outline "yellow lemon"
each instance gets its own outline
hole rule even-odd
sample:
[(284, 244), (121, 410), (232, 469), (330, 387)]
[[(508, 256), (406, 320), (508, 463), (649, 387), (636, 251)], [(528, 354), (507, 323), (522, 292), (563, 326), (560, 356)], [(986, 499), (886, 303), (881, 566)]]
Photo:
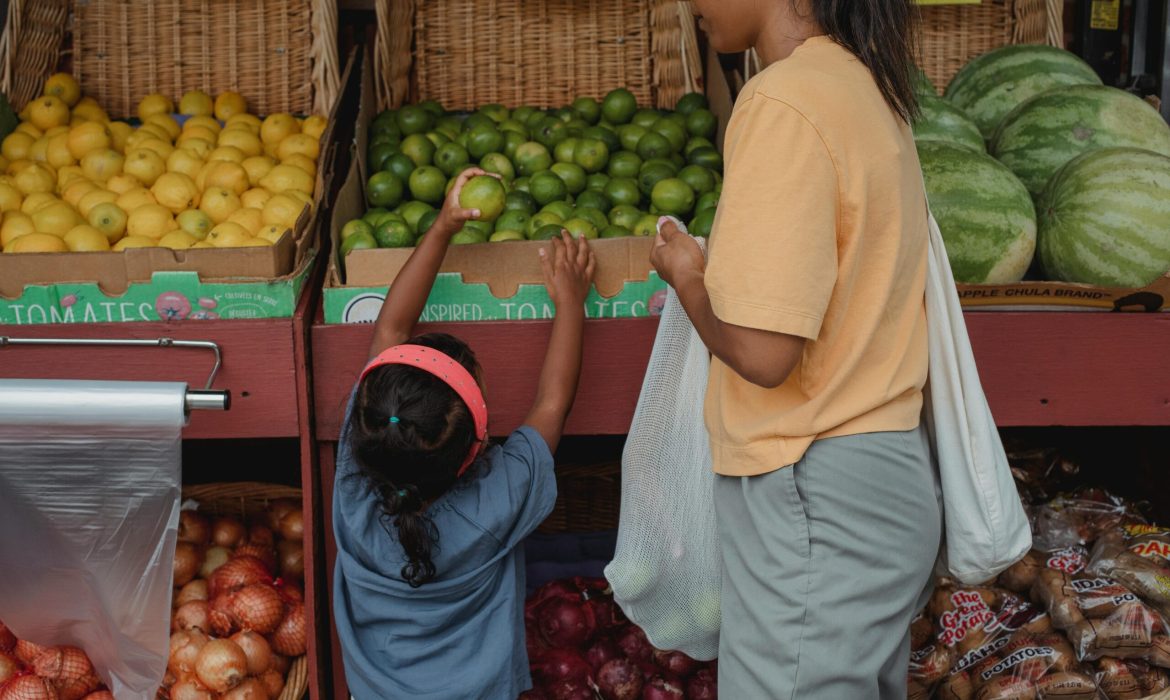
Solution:
[(44, 94), (55, 96), (62, 100), (67, 106), (72, 107), (77, 104), (81, 97), (81, 91), (79, 85), (72, 75), (65, 73), (55, 73), (47, 79), (44, 88)]
[(139, 149), (128, 152), (123, 167), (123, 172), (134, 177), (144, 186), (149, 187), (166, 171), (166, 165), (162, 156), (152, 150), (146, 149)]
[(77, 211), (63, 201), (56, 201), (41, 208), (31, 214), (32, 219), (37, 231), (41, 233), (50, 233), (55, 235), (62, 236), (75, 226), (83, 222)]
[(83, 195), (78, 202), (76, 206), (77, 210), (82, 216), (87, 218), (91, 214), (93, 209), (99, 205), (109, 203), (115, 203), (120, 196), (108, 190), (101, 189), (97, 189)]
[(81, 160), (92, 151), (109, 149), (113, 142), (112, 133), (104, 123), (96, 122), (85, 122), (71, 129), (68, 135), (67, 143), (69, 151), (76, 160)]
[(72, 115), (73, 119), (81, 121), (108, 122), (110, 121), (109, 117), (103, 108), (90, 98), (85, 97), (73, 108)]
[(270, 115), (262, 121), (260, 132), (260, 137), (264, 144), (278, 144), (286, 138), (302, 132), (301, 126), (293, 115), (286, 113), (277, 113)]
[(4, 138), (0, 145), (0, 154), (12, 161), (28, 158), (32, 146), (36, 139), (30, 134), (20, 131), (14, 131)]
[(206, 162), (190, 151), (182, 148), (174, 150), (166, 160), (166, 167), (169, 172), (175, 172), (184, 174), (194, 179)]
[(298, 168), (308, 173), (311, 177), (317, 175), (317, 167), (315, 161), (302, 154), (294, 154), (280, 162)]
[(243, 151), (233, 146), (220, 146), (214, 149), (209, 155), (207, 161), (222, 161), (236, 163), (241, 163), (248, 157)]
[(68, 147), (68, 133), (57, 134), (49, 138), (46, 150), (47, 162), (55, 168), (61, 168), (77, 163)]
[(28, 135), (35, 139), (44, 135), (43, 131), (35, 126), (29, 121), (22, 122), (14, 129), (13, 133), (23, 133)]
[(247, 173), (243, 167), (238, 163), (223, 161), (207, 162), (207, 164), (200, 174), (202, 180), (201, 187), (204, 189), (217, 186), (224, 187), (239, 195), (246, 191), (250, 186)]
[(320, 145), (318, 140), (304, 134), (298, 134), (289, 137), (285, 140), (281, 141), (277, 148), (277, 155), (282, 161), (294, 154), (301, 154), (315, 161), (319, 157)]
[(241, 113), (233, 116), (225, 121), (224, 128), (245, 128), (255, 134), (259, 135), (262, 123), (258, 116), (247, 113)]
[(263, 146), (259, 137), (254, 134), (245, 131), (241, 129), (231, 129), (221, 132), (218, 138), (218, 145), (221, 147), (234, 147), (243, 153), (245, 157), (258, 156), (263, 152)]
[(5, 171), (5, 177), (14, 182), (13, 176), (18, 172), (34, 162), (30, 159), (19, 159), (21, 160), (10, 161)]
[(257, 237), (268, 241), (274, 245), (288, 232), (291, 236), (291, 231), (288, 227), (280, 225), (268, 225), (261, 228), (257, 233)]
[(65, 187), (61, 189), (61, 198), (72, 206), (76, 207), (83, 196), (89, 193), (100, 189), (96, 184), (89, 180), (84, 178), (80, 178), (68, 183)]
[(195, 238), (201, 240), (205, 238), (215, 224), (211, 217), (205, 212), (199, 209), (189, 209), (179, 214), (176, 218), (177, 223), (181, 229)]
[(158, 240), (158, 246), (169, 248), (176, 250), (186, 250), (200, 240), (183, 230), (176, 230), (168, 233)]
[(254, 235), (265, 226), (261, 209), (242, 207), (230, 215), (227, 220), (229, 222), (237, 223), (244, 227), (250, 234)]
[(217, 96), (214, 103), (214, 114), (216, 118), (222, 121), (226, 121), (232, 117), (239, 114), (246, 113), (247, 107), (245, 98), (236, 92), (228, 91)]
[(121, 174), (124, 166), (125, 158), (118, 152), (112, 149), (104, 149), (96, 151), (91, 151), (82, 158), (80, 166), (86, 177), (96, 182), (106, 182), (115, 176)]
[(200, 90), (193, 90), (184, 93), (180, 99), (178, 108), (180, 114), (195, 116), (205, 116), (213, 114), (214, 106), (212, 98), (206, 93)]
[(232, 222), (225, 221), (212, 228), (208, 235), (206, 240), (213, 245), (217, 247), (235, 247), (241, 242), (251, 237), (250, 233), (240, 225)]
[(3, 247), (3, 253), (43, 253), (68, 252), (68, 248), (62, 237), (45, 233), (37, 232), (18, 237)]
[(216, 136), (223, 129), (222, 125), (212, 116), (195, 116), (187, 119), (182, 126), (184, 134), (195, 129), (204, 129)]
[(311, 115), (304, 120), (301, 125), (301, 132), (313, 138), (320, 140), (320, 139), (327, 127), (328, 123), (325, 117), (318, 115)]
[(184, 142), (191, 139), (200, 139), (212, 144), (218, 142), (219, 132), (211, 129), (205, 126), (198, 125), (193, 127), (186, 127), (175, 142), (180, 145)]
[(177, 214), (197, 206), (199, 201), (200, 193), (192, 179), (186, 174), (175, 172), (167, 172), (160, 176), (151, 188), (152, 193), (159, 204), (170, 209), (172, 213)]
[(113, 203), (102, 203), (93, 207), (86, 218), (89, 224), (104, 235), (110, 244), (115, 243), (124, 236), (128, 219), (127, 213), (120, 207)]
[(181, 128), (177, 121), (169, 114), (153, 114), (143, 123), (146, 125), (152, 125), (160, 128), (168, 135), (168, 140), (173, 141), (181, 134)]
[(136, 178), (125, 174), (119, 174), (111, 177), (106, 183), (106, 188), (120, 195), (132, 190), (141, 188), (141, 185)]
[(146, 248), (158, 246), (158, 239), (142, 236), (126, 236), (119, 240), (113, 247), (113, 251), (121, 251), (132, 248)]
[(276, 161), (268, 156), (259, 155), (246, 158), (241, 164), (247, 173), (249, 181), (255, 187), (261, 179), (276, 165)]
[(72, 127), (64, 125), (50, 128), (45, 130), (44, 135), (45, 138), (51, 138), (63, 134), (68, 134), (71, 128)]
[(27, 195), (22, 202), (20, 212), (30, 215), (39, 210), (59, 200), (52, 193), (40, 192), (36, 192)]
[(71, 252), (87, 252), (106, 251), (110, 250), (110, 244), (106, 236), (93, 227), (87, 224), (80, 224), (65, 234), (64, 241)]
[(170, 98), (160, 94), (155, 93), (145, 96), (139, 103), (137, 109), (137, 115), (142, 122), (146, 123), (149, 117), (156, 114), (171, 114), (174, 110), (174, 105)]
[(157, 204), (153, 194), (148, 190), (140, 186), (119, 195), (115, 203), (124, 210), (129, 213), (141, 206), (147, 204)]
[(240, 196), (241, 204), (246, 207), (262, 209), (266, 202), (272, 197), (272, 193), (261, 187), (253, 187)]
[(217, 224), (225, 221), (236, 211), (241, 208), (242, 204), (239, 197), (233, 190), (218, 186), (213, 186), (205, 189), (202, 194), (199, 209), (204, 212)]
[(43, 136), (35, 140), (30, 149), (29, 158), (35, 162), (44, 163), (48, 163), (48, 153), (49, 137)]
[(213, 143), (200, 138), (192, 138), (180, 141), (179, 144), (182, 149), (187, 150), (196, 155), (202, 160), (206, 160), (214, 149)]
[(298, 218), (305, 207), (304, 203), (285, 193), (273, 195), (266, 203), (263, 210), (263, 220), (266, 225), (279, 225), (293, 229)]
[(23, 198), (23, 194), (13, 185), (9, 183), (0, 183), (0, 212), (19, 211)]
[(314, 178), (303, 170), (292, 165), (278, 164), (258, 183), (271, 192), (282, 192), (293, 190), (309, 194), (313, 192), (315, 183)]
[(127, 236), (140, 236), (158, 239), (170, 231), (178, 228), (171, 210), (159, 204), (144, 204), (129, 212), (126, 230)]
[(157, 140), (169, 143), (171, 142), (170, 136), (166, 130), (159, 126), (151, 124), (146, 124), (135, 130), (127, 140), (127, 148), (136, 148), (143, 142), (149, 140)]
[(69, 108), (66, 103), (56, 96), (49, 95), (40, 97), (30, 103), (29, 118), (33, 125), (44, 131), (57, 126), (68, 125), (70, 118)]
[(78, 165), (70, 165), (60, 168), (57, 172), (57, 191), (60, 192), (67, 186), (77, 180), (81, 179), (83, 180), (88, 179), (85, 174), (83, 169)]
[(50, 168), (40, 163), (31, 163), (16, 172), (13, 179), (15, 186), (26, 196), (35, 192), (52, 192), (55, 187), (55, 175)]
[(216, 247), (205, 241), (199, 241), (192, 245), (190, 249), (209, 249)]
[(134, 132), (134, 128), (127, 123), (122, 121), (113, 121), (106, 124), (111, 134), (113, 148), (121, 152), (125, 151), (126, 145), (129, 138)]
[(170, 142), (162, 139), (149, 138), (141, 140), (132, 150), (141, 150), (143, 149), (150, 150), (156, 153), (165, 161), (176, 149)]
[(0, 247), (7, 247), (10, 242), (18, 237), (34, 233), (36, 230), (31, 218), (28, 214), (17, 211), (5, 213), (3, 223), (0, 227)]

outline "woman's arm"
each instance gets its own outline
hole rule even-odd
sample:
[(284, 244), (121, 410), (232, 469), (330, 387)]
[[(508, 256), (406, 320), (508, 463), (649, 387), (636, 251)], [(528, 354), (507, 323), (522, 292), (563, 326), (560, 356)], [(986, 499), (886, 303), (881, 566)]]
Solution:
[(377, 319), (370, 351), (371, 359), (387, 348), (404, 343), (413, 335), (413, 330), (422, 312), (452, 237), (460, 230), (465, 222), (478, 217), (480, 211), (461, 208), (458, 199), (465, 182), (476, 175), (491, 175), (478, 168), (470, 168), (459, 175), (455, 185), (447, 196), (438, 217), (422, 239), (392, 284)]
[(662, 279), (674, 288), (685, 311), (710, 352), (747, 381), (765, 388), (775, 388), (784, 383), (798, 362), (804, 350), (805, 339), (787, 334), (749, 328), (726, 323), (715, 315), (705, 284), (705, 261), (701, 248), (690, 236), (681, 232), (673, 222), (663, 222), (650, 259)]

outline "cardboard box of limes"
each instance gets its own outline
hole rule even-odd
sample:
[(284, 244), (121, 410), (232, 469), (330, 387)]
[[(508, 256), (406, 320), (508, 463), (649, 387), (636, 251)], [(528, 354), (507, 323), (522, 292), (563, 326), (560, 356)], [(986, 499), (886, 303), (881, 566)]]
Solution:
[(371, 115), (371, 100), (362, 100), (358, 125), (370, 124), (366, 139), (359, 139), (358, 162), (338, 196), (331, 229), (336, 250), (325, 292), (325, 321), (336, 323), (373, 321), (387, 287), (431, 224), (456, 175), (474, 164), (500, 177), (473, 180), (463, 192), (465, 205), (483, 210), (482, 220), (470, 222), (455, 236), (423, 318), (432, 321), (514, 320), (551, 317), (553, 311), (542, 283), (537, 247), (563, 230), (592, 239), (599, 260), (597, 282), (587, 306), (590, 317), (607, 318), (646, 316), (661, 308), (665, 287), (648, 263), (657, 217), (668, 213), (688, 222), (692, 231), (703, 236), (710, 231), (721, 186), (722, 159), (713, 143), (719, 122), (704, 95), (687, 95), (672, 112), (639, 108), (630, 92), (618, 88), (600, 99), (580, 98), (561, 110), (486, 105), (471, 114), (449, 114), (433, 101)]

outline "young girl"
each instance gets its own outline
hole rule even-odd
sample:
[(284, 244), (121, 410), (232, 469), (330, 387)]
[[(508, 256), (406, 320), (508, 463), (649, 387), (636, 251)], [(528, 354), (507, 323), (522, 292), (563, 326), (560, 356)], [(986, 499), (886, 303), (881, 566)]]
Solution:
[(872, 699), (905, 700), (910, 621), (923, 599), (939, 549), (941, 521), (933, 464), (919, 420), (928, 365), (924, 296), (927, 261), (927, 208), (910, 122), (914, 115), (912, 0), (695, 0), (711, 46), (722, 53), (755, 48), (766, 68), (743, 86), (724, 137), (725, 181), (711, 236), (709, 264), (693, 241), (665, 224), (652, 258), (662, 277), (671, 284), (713, 357), (706, 400), (706, 417), (717, 478), (714, 493), (723, 568), (719, 695), (731, 698)]
[(394, 282), (376, 324), (370, 362), (359, 379), (348, 411), (339, 452), (333, 506), (337, 554), (333, 610), (350, 691), (357, 700), (400, 698), (444, 700), (483, 698), (512, 700), (531, 686), (524, 640), (523, 607), (525, 586), (522, 541), (552, 510), (556, 497), (552, 458), (575, 394), (580, 369), (585, 297), (594, 274), (594, 257), (586, 242), (567, 236), (540, 252), (545, 281), (557, 311), (536, 398), (525, 422), (502, 446), (489, 447), (481, 370), (470, 347), (445, 333), (411, 337), (452, 235), (480, 212), (459, 207), (458, 196), (467, 179), (485, 172), (473, 168), (460, 175), (438, 217)]

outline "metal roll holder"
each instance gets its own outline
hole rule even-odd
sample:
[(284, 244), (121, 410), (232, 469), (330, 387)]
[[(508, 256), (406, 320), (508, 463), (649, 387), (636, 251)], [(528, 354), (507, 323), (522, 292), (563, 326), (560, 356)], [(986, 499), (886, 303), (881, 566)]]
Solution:
[(151, 340), (145, 339), (92, 339), (70, 338), (15, 338), (8, 336), (0, 336), (0, 348), (7, 346), (85, 346), (130, 347), (190, 348), (211, 350), (214, 355), (214, 361), (204, 389), (188, 389), (185, 394), (184, 409), (187, 414), (196, 410), (210, 410), (225, 411), (231, 408), (231, 395), (229, 390), (213, 390), (212, 386), (222, 364), (221, 348), (215, 342), (198, 340), (179, 340), (163, 337)]

